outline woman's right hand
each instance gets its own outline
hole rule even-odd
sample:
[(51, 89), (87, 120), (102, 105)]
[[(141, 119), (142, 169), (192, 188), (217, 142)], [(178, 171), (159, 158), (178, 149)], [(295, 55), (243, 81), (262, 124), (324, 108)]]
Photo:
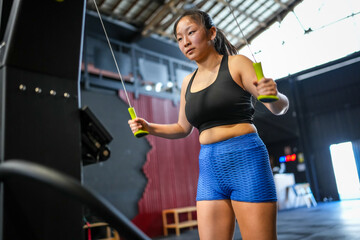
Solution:
[(145, 131), (149, 131), (149, 123), (145, 120), (141, 118), (134, 118), (136, 119), (129, 120), (128, 123), (133, 133), (137, 132), (140, 129)]

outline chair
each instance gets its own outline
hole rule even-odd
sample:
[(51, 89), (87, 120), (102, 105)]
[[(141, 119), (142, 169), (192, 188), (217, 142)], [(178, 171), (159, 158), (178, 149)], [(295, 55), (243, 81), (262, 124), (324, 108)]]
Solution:
[(106, 231), (106, 238), (102, 238), (101, 240), (120, 240), (120, 237), (117, 231), (116, 230), (111, 228), (108, 223), (102, 222), (99, 222), (95, 223), (89, 223), (83, 226), (85, 227), (82, 228), (86, 229), (90, 229), (90, 231), (94, 228), (100, 228), (104, 227)]
[[(192, 229), (192, 228), (197, 226), (197, 220), (193, 220), (192, 215), (193, 212), (196, 212), (196, 207), (194, 206), (188, 206), (190, 207), (185, 207), (169, 209), (166, 209), (162, 211), (164, 235), (167, 236), (168, 234), (168, 229), (175, 229), (177, 237), (178, 236), (180, 235), (180, 229), (184, 228), (188, 228)], [(169, 223), (167, 219), (167, 214), (173, 215), (174, 221), (173, 223)], [(187, 214), (187, 220), (183, 221), (179, 221), (180, 215), (181, 214), (185, 214), (183, 213)]]
[(309, 183), (300, 183), (292, 185), (292, 188), (295, 194), (295, 207), (298, 207), (302, 200), (305, 203), (309, 209), (313, 204), (313, 206), (317, 206), (317, 203), (315, 199), (311, 190), (310, 185)]

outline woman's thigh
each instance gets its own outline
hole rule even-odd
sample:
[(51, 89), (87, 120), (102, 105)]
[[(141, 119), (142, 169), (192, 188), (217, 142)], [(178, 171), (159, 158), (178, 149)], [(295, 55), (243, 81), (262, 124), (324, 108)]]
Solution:
[(235, 226), (235, 217), (232, 206), (231, 200), (213, 200), (209, 201), (197, 201), (197, 214), (199, 235), (201, 240), (232, 240)]
[(232, 201), (232, 206), (234, 210), (239, 226), (243, 240), (250, 240), (254, 239), (259, 240), (276, 240), (277, 238), (276, 228), (277, 208), (276, 202), (272, 202), (254, 203), (246, 202)]

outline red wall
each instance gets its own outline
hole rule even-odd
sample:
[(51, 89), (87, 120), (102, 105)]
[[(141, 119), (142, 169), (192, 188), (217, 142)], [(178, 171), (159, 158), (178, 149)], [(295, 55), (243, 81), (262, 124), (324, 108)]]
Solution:
[[(195, 128), (193, 132), (190, 136), (183, 139), (171, 140), (155, 137), (150, 135), (146, 137), (152, 148), (147, 154), (147, 159), (143, 167), (143, 170), (148, 180), (144, 193), (138, 204), (139, 210), (138, 214), (132, 221), (150, 237), (158, 236), (163, 234), (161, 211), (164, 209), (187, 206), (195, 206), (198, 172), (198, 157), (200, 146), (198, 139), (198, 132)], [(135, 100), (131, 92), (129, 98), (138, 116), (143, 118), (150, 122), (159, 123), (173, 123), (177, 122), (179, 106), (174, 106), (171, 100), (155, 98), (141, 95)], [(126, 99), (123, 91), (119, 90), (119, 95), (122, 99)]]

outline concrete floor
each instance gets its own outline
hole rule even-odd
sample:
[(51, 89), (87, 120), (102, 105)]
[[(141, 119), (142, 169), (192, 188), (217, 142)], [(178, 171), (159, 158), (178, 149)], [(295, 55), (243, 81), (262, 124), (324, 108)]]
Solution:
[[(308, 208), (304, 207), (293, 209), (279, 211), (277, 223), (278, 229), (278, 240), (360, 240), (360, 199), (358, 200), (353, 200), (319, 203), (317, 207)], [(197, 230), (189, 230), (183, 229), (180, 236), (178, 238), (174, 233), (170, 233), (168, 237), (159, 237), (153, 239), (160, 240), (199, 240), (198, 234)], [(238, 226), (235, 233), (234, 240), (238, 240), (242, 239)]]

